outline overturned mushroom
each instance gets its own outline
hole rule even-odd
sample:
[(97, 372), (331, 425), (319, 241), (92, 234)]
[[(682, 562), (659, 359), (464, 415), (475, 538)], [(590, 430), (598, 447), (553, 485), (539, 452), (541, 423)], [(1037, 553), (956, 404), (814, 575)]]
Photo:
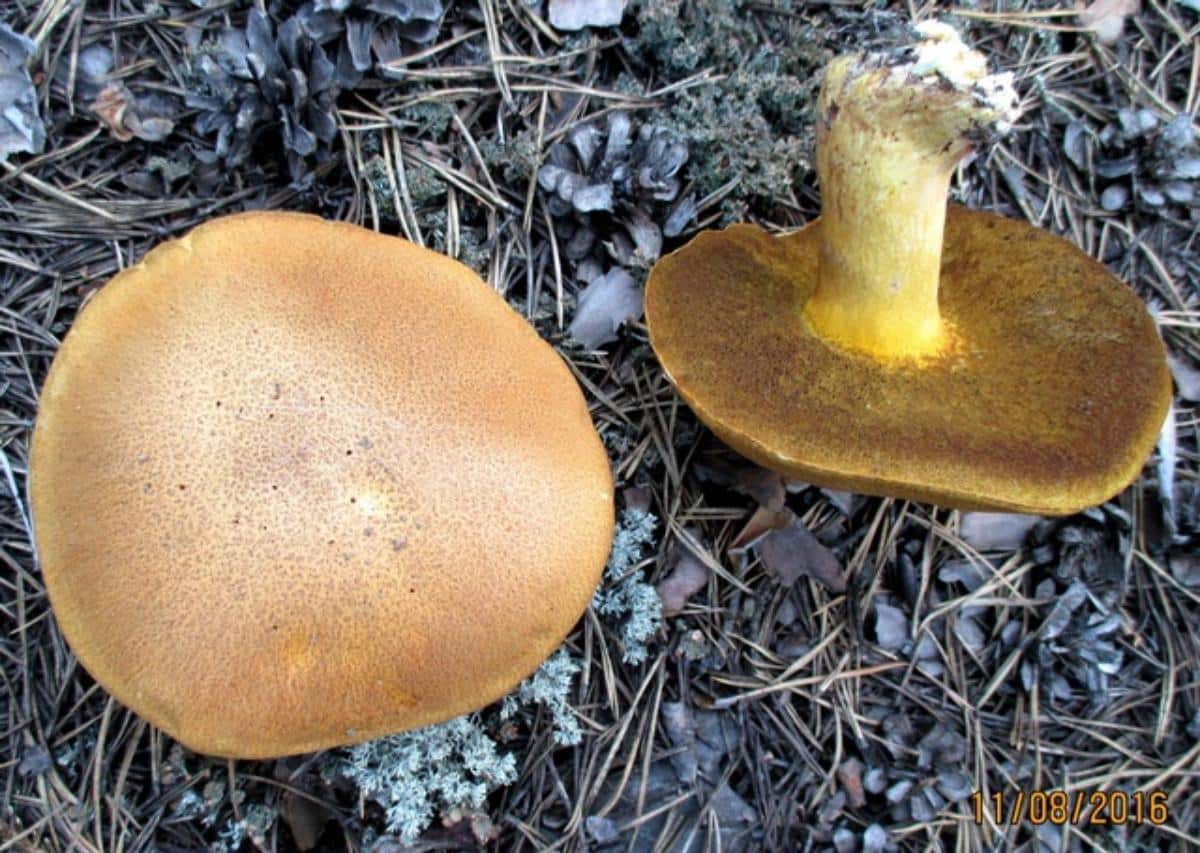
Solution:
[(1106, 500), (1135, 478), (1155, 441), (1171, 393), (1163, 348), (1144, 306), (1132, 291), (1073, 245), (1026, 224), (945, 203), (951, 174), (980, 129), (1012, 120), (1016, 105), (1009, 75), (987, 75), (984, 57), (966, 48), (949, 26), (932, 22), (917, 27), (921, 39), (911, 49), (839, 58), (828, 67), (820, 96), (817, 166), (824, 214), (801, 231), (778, 238), (744, 224), (704, 234), (655, 265), (646, 287), (646, 316), (653, 346), (683, 398), (723, 440), (761, 465), (831, 488), (930, 501), (952, 507), (1063, 514)]
[(57, 354), (45, 384), (32, 442), (30, 492), (40, 565), (58, 624), (82, 664), (112, 695), (194, 750), (223, 756), (266, 757), (319, 749), (445, 720), (494, 701), (536, 668), (561, 642), (587, 605), (606, 561), (613, 521), (611, 474), (579, 388), (563, 362), (500, 297), (460, 264), (396, 238), (299, 214), (257, 213), (220, 218), (160, 247), (110, 281), (85, 307)]

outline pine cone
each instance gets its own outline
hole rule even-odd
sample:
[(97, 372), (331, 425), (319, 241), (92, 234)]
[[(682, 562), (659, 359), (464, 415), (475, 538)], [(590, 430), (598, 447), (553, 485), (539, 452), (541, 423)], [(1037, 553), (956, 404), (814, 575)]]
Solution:
[[(663, 235), (676, 237), (695, 215), (695, 202), (689, 197), (668, 208), (668, 203), (677, 201), (681, 189), (678, 174), (688, 158), (688, 145), (673, 132), (661, 126), (645, 124), (638, 129), (636, 140), (632, 139), (632, 120), (624, 113), (611, 113), (602, 129), (596, 123), (580, 124), (568, 134), (566, 142), (556, 143), (549, 151), (548, 162), (539, 169), (538, 184), (548, 195), (549, 212), (565, 221), (558, 223), (566, 242), (564, 254), (576, 262), (589, 255), (597, 237), (606, 242), (610, 255), (623, 265), (650, 265), (660, 254)], [(625, 229), (617, 230), (591, 214), (612, 214)]]
[(300, 8), (297, 17), (309, 37), (324, 45), (338, 39), (337, 75), (340, 85), (348, 88), (356, 85), (371, 66), (371, 48), (382, 62), (400, 56), (400, 39), (422, 45), (432, 41), (437, 33), (444, 10), (439, 0), (311, 0)]
[(305, 34), (298, 19), (289, 17), (274, 33), (271, 21), (259, 10), (251, 10), (244, 30), (228, 29), (221, 33), (216, 44), (193, 65), (193, 74), (199, 78), (200, 91), (187, 96), (188, 106), (200, 109), (195, 128), (203, 136), (217, 135), (212, 152), (195, 152), (201, 160), (220, 161), (227, 167), (234, 167), (246, 161), (261, 133), (278, 126), (290, 176), (297, 186), (311, 183), (311, 164), (327, 161), (337, 128), (333, 107), (339, 90), (334, 65), (321, 46)]

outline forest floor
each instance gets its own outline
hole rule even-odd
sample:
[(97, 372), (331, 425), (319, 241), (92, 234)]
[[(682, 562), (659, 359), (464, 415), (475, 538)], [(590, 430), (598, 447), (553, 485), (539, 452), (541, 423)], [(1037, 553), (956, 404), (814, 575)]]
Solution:
[[(683, 404), (653, 356), (636, 297), (652, 262), (702, 230), (744, 220), (778, 232), (801, 227), (821, 210), (812, 164), (815, 95), (824, 63), (836, 53), (892, 43), (909, 22), (934, 16), (932, 5), (772, 0), (630, 1), (617, 24), (565, 31), (562, 9), (621, 10), (622, 2), (375, 0), (311, 5), (237, 0), (0, 0), (0, 21), (28, 40), (0, 36), (0, 279), (0, 850), (378, 850), (474, 848), (513, 850), (1200, 850), (1200, 144), (1200, 8), (1195, 1), (1093, 2), (1082, 14), (1038, 1), (965, 4), (945, 17), (999, 70), (1013, 71), (1023, 113), (1013, 130), (958, 168), (951, 199), (1033, 223), (1076, 244), (1127, 283), (1149, 306), (1170, 354), (1176, 397), (1160, 444), (1135, 483), (1104, 506), (1059, 520), (970, 513), (789, 483), (725, 449)], [(620, 526), (604, 589), (549, 670), (525, 685), (515, 714), (487, 708), (463, 728), (271, 762), (223, 761), (190, 753), (116, 703), (77, 664), (57, 630), (35, 561), (26, 493), (28, 443), (47, 366), (85, 298), (154, 245), (216, 215), (257, 208), (301, 210), (399, 235), (463, 260), (522, 313), (573, 367), (613, 464)], [(791, 519), (791, 548), (742, 547), (764, 516)], [(585, 324), (576, 297), (591, 282), (601, 282)], [(452, 786), (431, 765), (463, 764)], [(561, 191), (567, 173), (586, 193)]]

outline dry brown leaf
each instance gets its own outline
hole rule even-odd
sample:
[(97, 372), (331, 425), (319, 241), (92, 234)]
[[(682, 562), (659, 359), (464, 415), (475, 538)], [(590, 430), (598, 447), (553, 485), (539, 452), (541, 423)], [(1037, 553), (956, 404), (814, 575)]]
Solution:
[(786, 526), (773, 528), (763, 536), (757, 546), (763, 565), (785, 585), (792, 585), (803, 576), (811, 577), (835, 593), (845, 592), (846, 586), (843, 567), (834, 554), (815, 537), (792, 512), (785, 510)]
[(133, 138), (133, 133), (126, 128), (124, 121), (125, 114), (129, 106), (131, 95), (128, 89), (121, 82), (113, 82), (106, 85), (98, 94), (89, 107), (110, 130), (113, 136), (120, 141), (126, 142)]
[(962, 539), (978, 551), (1014, 550), (1022, 546), (1028, 534), (1040, 519), (1036, 516), (1012, 513), (992, 512), (966, 512), (961, 515), (959, 534)]
[(669, 575), (657, 585), (656, 590), (662, 603), (662, 616), (672, 616), (682, 611), (688, 599), (706, 586), (709, 574), (707, 567), (686, 547), (677, 542), (672, 547), (668, 557), (667, 564), (670, 569)]
[(766, 533), (775, 528), (786, 525), (787, 521), (786, 517), (783, 513), (759, 506), (729, 546), (729, 552), (737, 556), (744, 555), (745, 550), (755, 545)]
[(1111, 45), (1116, 43), (1122, 35), (1126, 18), (1140, 12), (1140, 0), (1095, 0), (1085, 7), (1081, 2), (1077, 2), (1076, 7), (1081, 24), (1094, 33), (1101, 44)]
[(643, 311), (643, 295), (629, 274), (619, 267), (615, 267), (604, 276), (595, 280), (582, 289), (578, 295), (576, 312), (568, 328), (568, 334), (590, 351), (617, 339), (620, 327), (639, 318)]
[(737, 470), (734, 475), (734, 481), (730, 487), (735, 491), (748, 496), (755, 500), (760, 506), (777, 512), (783, 509), (786, 496), (783, 478), (778, 473), (756, 466), (746, 466)]
[(863, 807), (867, 801), (863, 790), (862, 775), (864, 768), (862, 762), (855, 758), (851, 758), (844, 761), (837, 769), (836, 776), (841, 789), (847, 793), (849, 806), (855, 809)]
[(161, 117), (142, 117), (139, 113), (136, 99), (127, 87), (121, 82), (110, 82), (100, 91), (89, 107), (110, 130), (113, 136), (120, 141), (126, 142), (135, 137), (152, 142), (160, 141), (168, 136), (174, 128), (174, 121)]
[(307, 851), (315, 848), (326, 824), (333, 816), (328, 809), (308, 798), (299, 795), (291, 791), (285, 791), (280, 802), (280, 816), (289, 828), (297, 848), (302, 851)]

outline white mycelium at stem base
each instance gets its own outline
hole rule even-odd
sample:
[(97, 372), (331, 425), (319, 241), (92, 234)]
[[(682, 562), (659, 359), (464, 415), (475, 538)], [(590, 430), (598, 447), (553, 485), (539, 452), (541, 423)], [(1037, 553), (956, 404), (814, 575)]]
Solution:
[(817, 145), (817, 171), (822, 195), (821, 248), (817, 288), (804, 309), (807, 319), (819, 337), (881, 359), (912, 358), (937, 354), (949, 340), (938, 309), (938, 282), (948, 187), (955, 165), (970, 149), (969, 132), (990, 125), (1004, 126), (1016, 116), (1016, 98), (1009, 74), (988, 75), (984, 56), (966, 47), (951, 27), (931, 20), (916, 27), (921, 39), (910, 51), (841, 57), (828, 66), (820, 94)]

